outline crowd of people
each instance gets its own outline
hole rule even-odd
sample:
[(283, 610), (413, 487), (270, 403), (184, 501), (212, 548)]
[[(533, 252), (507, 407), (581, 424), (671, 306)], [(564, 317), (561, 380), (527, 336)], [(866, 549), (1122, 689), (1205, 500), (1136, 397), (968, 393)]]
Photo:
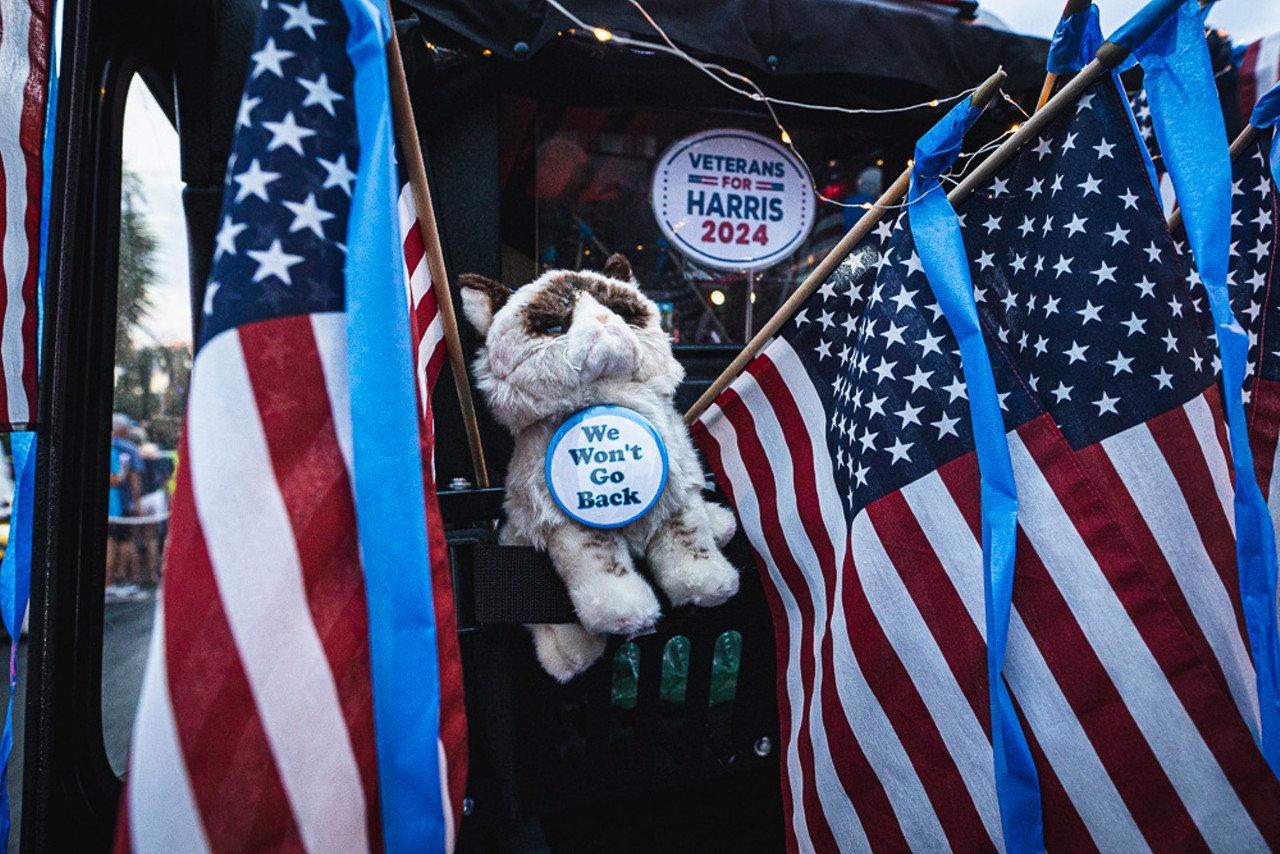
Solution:
[(170, 488), (175, 468), (173, 457), (148, 440), (145, 430), (125, 414), (115, 413), (112, 424), (110, 486), (108, 513), (108, 535), (105, 580), (107, 602), (145, 599), (159, 583), (169, 511)]

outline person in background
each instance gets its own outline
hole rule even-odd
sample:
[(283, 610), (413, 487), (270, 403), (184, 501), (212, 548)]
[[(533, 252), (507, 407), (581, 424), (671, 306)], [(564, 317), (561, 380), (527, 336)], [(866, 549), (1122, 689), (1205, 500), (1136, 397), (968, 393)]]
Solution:
[[(106, 569), (105, 574), (106, 595), (109, 600), (115, 598), (115, 582), (117, 577), (118, 553), (118, 544), (122, 532), (127, 534), (128, 529), (122, 525), (109, 521), (106, 557)], [(109, 454), (110, 464), (108, 512), (109, 520), (122, 517), (122, 507), (120, 489), (124, 482), (122, 456), (112, 447)]]
[[(114, 413), (112, 423), (111, 454), (119, 460), (121, 481), (114, 489), (117, 493), (119, 514), (112, 517), (123, 520), (138, 515), (142, 487), (141, 478), (145, 467), (137, 446), (129, 437), (135, 426), (133, 420), (122, 413)], [(138, 560), (133, 527), (123, 522), (109, 524), (109, 537), (114, 543), (114, 557), (107, 562), (107, 600), (132, 597), (141, 589), (134, 581)]]
[(135, 533), (135, 540), (143, 552), (140, 582), (145, 587), (153, 587), (159, 583), (169, 497), (167, 485), (173, 471), (173, 462), (163, 455), (156, 443), (146, 442), (139, 447), (139, 453), (144, 465), (141, 480), (141, 493), (138, 517), (157, 520), (140, 526)]

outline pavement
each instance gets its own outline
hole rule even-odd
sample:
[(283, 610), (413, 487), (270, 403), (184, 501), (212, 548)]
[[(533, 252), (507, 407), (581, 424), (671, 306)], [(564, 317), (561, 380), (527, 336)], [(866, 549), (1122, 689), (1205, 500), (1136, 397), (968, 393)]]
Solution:
[(156, 591), (150, 590), (136, 600), (109, 603), (105, 606), (104, 627), (102, 714), (105, 746), (113, 771), (122, 776), (126, 770), (129, 745), (135, 711), (141, 688), (152, 627), (155, 615)]
[[(150, 589), (128, 601), (108, 602), (105, 606), (104, 622), (102, 695), (103, 743), (111, 765), (116, 774), (123, 775), (126, 767), (134, 713), (141, 687), (150, 635), (155, 613), (156, 592)], [(18, 825), (21, 813), (23, 744), (27, 653), (28, 645), (24, 638), (18, 648), (18, 677), (13, 706), (14, 716), (14, 749), (8, 769), (7, 780), (14, 826), (8, 845), (8, 852), (18, 852)], [(6, 639), (0, 642), (0, 649), (7, 661), (10, 645)]]

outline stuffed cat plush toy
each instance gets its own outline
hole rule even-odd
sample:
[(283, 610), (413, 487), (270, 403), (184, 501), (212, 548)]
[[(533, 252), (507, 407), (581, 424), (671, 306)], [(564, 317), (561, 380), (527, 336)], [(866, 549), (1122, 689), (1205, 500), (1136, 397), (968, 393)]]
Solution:
[[(476, 378), (496, 418), (513, 433), (515, 445), (506, 480), (506, 522), (498, 537), (503, 544), (532, 546), (546, 552), (566, 586), (581, 624), (530, 625), (539, 661), (547, 672), (563, 683), (587, 668), (603, 654), (607, 634), (631, 636), (650, 630), (660, 616), (659, 600), (633, 564), (634, 557), (645, 557), (656, 582), (673, 605), (716, 606), (736, 594), (739, 575), (718, 550), (734, 535), (735, 519), (729, 509), (702, 500), (704, 476), (689, 436), (672, 402), (683, 372), (660, 325), (657, 306), (640, 292), (626, 257), (615, 253), (601, 272), (554, 270), (512, 293), (506, 286), (478, 275), (460, 276), (464, 314), (486, 342), (475, 364)], [(570, 518), (550, 497), (543, 462), (555, 430), (572, 414), (596, 404), (612, 404), (632, 409), (651, 423), (667, 447), (669, 467), (666, 488), (648, 513), (617, 529), (590, 528)]]

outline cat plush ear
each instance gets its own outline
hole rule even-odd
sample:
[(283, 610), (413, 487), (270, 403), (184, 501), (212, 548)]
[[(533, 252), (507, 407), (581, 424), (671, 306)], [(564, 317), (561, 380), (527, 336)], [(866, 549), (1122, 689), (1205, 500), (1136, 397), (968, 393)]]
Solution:
[(603, 275), (629, 284), (635, 284), (631, 265), (627, 257), (621, 253), (613, 253), (606, 261), (602, 270)]
[(459, 277), (460, 290), (464, 315), (481, 336), (487, 335), (494, 316), (505, 304), (511, 295), (511, 291), (501, 283), (480, 275), (468, 273)]

